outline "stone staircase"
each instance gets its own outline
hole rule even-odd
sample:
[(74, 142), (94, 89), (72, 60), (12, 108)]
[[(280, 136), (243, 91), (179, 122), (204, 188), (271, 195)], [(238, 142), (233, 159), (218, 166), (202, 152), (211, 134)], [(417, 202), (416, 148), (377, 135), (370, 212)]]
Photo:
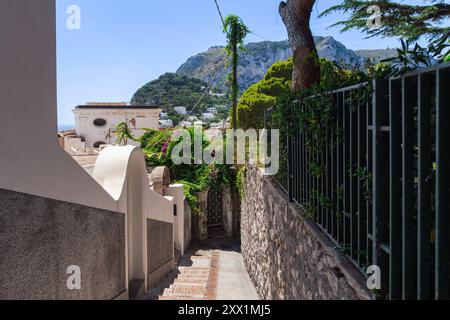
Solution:
[(192, 266), (181, 266), (178, 268), (179, 274), (170, 287), (165, 289), (163, 294), (159, 296), (159, 300), (204, 300), (208, 298), (208, 290), (212, 267), (212, 253), (209, 251), (198, 250), (195, 255), (191, 257), (192, 262)]

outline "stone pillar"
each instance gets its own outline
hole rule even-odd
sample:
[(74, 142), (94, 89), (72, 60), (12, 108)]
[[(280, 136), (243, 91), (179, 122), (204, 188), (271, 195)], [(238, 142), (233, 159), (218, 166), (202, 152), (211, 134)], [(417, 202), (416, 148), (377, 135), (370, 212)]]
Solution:
[(169, 187), (170, 183), (170, 172), (168, 168), (166, 167), (157, 167), (151, 172), (150, 177), (150, 181), (154, 183), (153, 184), (154, 191), (162, 195), (166, 195), (166, 193)]
[(206, 190), (199, 193), (199, 206), (200, 210), (199, 221), (199, 240), (207, 240), (208, 238), (207, 217), (207, 205), (208, 191), (210, 190)]
[(192, 240), (208, 240), (207, 221), (207, 199), (209, 189), (201, 192), (197, 195), (199, 200), (199, 212), (194, 212), (192, 215)]

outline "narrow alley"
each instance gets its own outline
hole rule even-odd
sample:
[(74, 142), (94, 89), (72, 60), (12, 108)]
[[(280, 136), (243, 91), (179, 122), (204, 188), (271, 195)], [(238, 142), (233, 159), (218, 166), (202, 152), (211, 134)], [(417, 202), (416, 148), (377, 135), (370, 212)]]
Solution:
[(159, 286), (152, 289), (140, 299), (154, 300), (259, 300), (258, 296), (254, 287), (246, 270), (242, 256), (240, 252), (240, 244), (238, 240), (227, 238), (221, 239), (212, 239), (200, 242), (194, 242), (187, 254), (179, 259), (177, 266), (173, 272), (167, 276)]

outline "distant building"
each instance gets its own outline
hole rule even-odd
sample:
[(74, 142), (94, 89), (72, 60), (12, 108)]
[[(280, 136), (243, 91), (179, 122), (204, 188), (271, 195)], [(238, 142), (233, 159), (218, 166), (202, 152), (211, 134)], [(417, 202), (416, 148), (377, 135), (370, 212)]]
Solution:
[(207, 108), (207, 113), (216, 114), (218, 113), (217, 108), (213, 107), (209, 107), (211, 108)]
[(161, 129), (164, 129), (173, 127), (174, 123), (173, 125), (173, 120), (169, 119), (164, 119), (166, 120), (160, 120), (159, 123)]
[(192, 122), (196, 121), (197, 119), (198, 121), (198, 117), (196, 116), (189, 116), (187, 119), (187, 121)]
[(227, 95), (224, 93), (215, 93), (211, 91), (208, 93), (213, 96), (220, 97), (224, 97)]
[[(102, 145), (107, 144), (117, 144), (117, 135), (114, 128), (119, 124), (123, 122), (127, 123), (130, 133), (135, 137), (140, 137), (145, 133), (145, 129), (159, 129), (159, 122), (160, 114), (162, 110), (158, 107), (154, 106), (148, 106), (130, 105), (126, 103), (87, 103), (89, 104), (77, 106), (73, 111), (75, 115), (76, 125), (76, 136), (83, 140), (88, 148), (98, 148)], [(129, 140), (128, 143), (134, 145), (140, 144)]]
[(167, 120), (168, 118), (168, 114), (163, 112), (160, 114), (160, 119), (163, 120)]
[(177, 106), (179, 107), (175, 107), (174, 110), (176, 112), (181, 115), (185, 115), (187, 114), (187, 110), (186, 107), (182, 106)]
[(189, 128), (193, 126), (193, 122), (189, 121), (184, 121), (180, 122), (179, 126), (182, 127)]
[(211, 113), (203, 113), (202, 115), (202, 119), (205, 120), (213, 120), (215, 117), (215, 115)]
[(225, 121), (222, 122), (212, 123), (211, 122), (210, 127), (212, 129), (227, 129), (229, 126), (227, 122)]

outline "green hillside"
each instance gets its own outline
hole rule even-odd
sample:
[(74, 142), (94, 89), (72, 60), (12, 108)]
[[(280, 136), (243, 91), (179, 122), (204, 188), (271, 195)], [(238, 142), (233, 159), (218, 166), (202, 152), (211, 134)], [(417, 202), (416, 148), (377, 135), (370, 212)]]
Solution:
[[(159, 106), (166, 112), (173, 113), (173, 108), (179, 106), (185, 106), (189, 112), (200, 98), (209, 84), (201, 80), (182, 75), (178, 75), (173, 73), (167, 73), (146, 84), (135, 93), (131, 101), (132, 104), (153, 105)], [(213, 94), (207, 93), (192, 115), (200, 115), (207, 108), (211, 106), (224, 105), (228, 105), (228, 99), (224, 96), (217, 96)]]

